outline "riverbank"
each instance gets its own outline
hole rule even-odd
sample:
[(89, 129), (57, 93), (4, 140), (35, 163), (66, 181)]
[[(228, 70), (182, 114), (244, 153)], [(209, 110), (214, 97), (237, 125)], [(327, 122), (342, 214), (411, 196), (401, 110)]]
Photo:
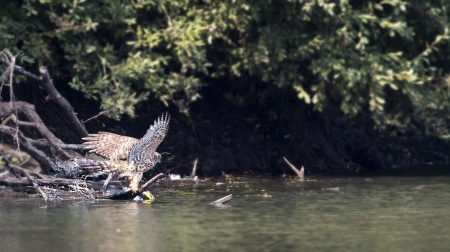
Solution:
[[(329, 106), (328, 110), (318, 114), (287, 88), (278, 88), (271, 85), (262, 85), (258, 91), (230, 85), (216, 85), (204, 88), (201, 92), (203, 98), (192, 103), (189, 108), (190, 115), (181, 114), (176, 106), (165, 107), (158, 100), (150, 98), (138, 108), (135, 118), (124, 116), (118, 121), (102, 115), (84, 123), (89, 134), (104, 131), (140, 138), (158, 116), (167, 111), (171, 114), (170, 128), (166, 138), (158, 149), (159, 153), (168, 152), (156, 169), (164, 173), (190, 174), (194, 159), (199, 159), (197, 173), (202, 176), (219, 176), (223, 173), (230, 174), (290, 174), (291, 170), (283, 161), (284, 156), (298, 167), (304, 166), (307, 173), (356, 172), (361, 170), (394, 169), (423, 164), (449, 164), (450, 147), (446, 141), (420, 133), (418, 126), (413, 125), (402, 134), (387, 129), (383, 131), (375, 130), (369, 113), (361, 113), (355, 118), (346, 118), (338, 107)], [(53, 133), (66, 143), (78, 144), (82, 142), (70, 124), (65, 120), (58, 107), (44, 100), (40, 92), (30, 92), (25, 86), (19, 86), (15, 90), (20, 98), (35, 105), (38, 114)], [(98, 101), (87, 99), (84, 95), (62, 85), (59, 90), (74, 108), (78, 118), (84, 121), (100, 113)], [(42, 137), (34, 131), (25, 129), (30, 139)]]

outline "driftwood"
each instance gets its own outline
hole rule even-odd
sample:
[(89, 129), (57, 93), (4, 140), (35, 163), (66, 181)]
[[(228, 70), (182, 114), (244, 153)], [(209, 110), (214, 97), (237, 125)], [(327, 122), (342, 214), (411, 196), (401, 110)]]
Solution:
[[(42, 75), (39, 77), (27, 71), (22, 67), (12, 64), (14, 72), (23, 76), (30, 79), (37, 81), (39, 84), (48, 94), (46, 101), (52, 100), (62, 109), (66, 118), (71, 124), (74, 128), (75, 132), (81, 137), (87, 137), (88, 133), (74, 112), (69, 102), (58, 92), (54, 86), (53, 82), (46, 67), (42, 66), (39, 70)], [(2, 54), (0, 54), (0, 62), (4, 64), (9, 66), (11, 65), (11, 61), (15, 59), (10, 52), (6, 48), (2, 52), (4, 53), (2, 58)]]
[(138, 189), (137, 194), (139, 194), (143, 192), (153, 183), (159, 178), (165, 175), (162, 173), (160, 173), (158, 174), (148, 181), (140, 188)]
[(194, 162), (193, 169), (190, 177), (191, 179), (195, 179), (196, 170), (197, 166), (198, 158), (196, 158)]
[(305, 176), (304, 178), (304, 167), (302, 166), (301, 170), (299, 170), (284, 157), (283, 158), (284, 160), (288, 165), (297, 175), (300, 179), (300, 180), (304, 180)]
[[(8, 159), (6, 158), (2, 158), (2, 159), (4, 162), (5, 160), (9, 167), (19, 172), (24, 174), (29, 180), (32, 184), (36, 191), (39, 192), (45, 201), (46, 203), (47, 201), (47, 196), (45, 192), (41, 189), (39, 185), (35, 180), (29, 173), (26, 169), (24, 169), (21, 167), (10, 163)], [(42, 177), (42, 174), (41, 176), (38, 177)]]
[[(45, 125), (36, 112), (34, 105), (29, 104), (21, 101), (17, 101), (12, 104), (8, 102), (0, 102), (0, 116), (8, 116), (8, 118), (3, 121), (1, 125), (7, 125), (8, 121), (12, 121), (18, 125), (33, 127), (47, 140), (52, 147), (53, 147), (66, 158), (73, 158), (73, 156), (64, 151), (60, 146), (64, 144), (61, 140), (54, 135)], [(16, 112), (25, 115), (30, 122), (24, 122), (17, 120), (16, 116)]]
[[(2, 135), (9, 136), (15, 143), (17, 150), (23, 149), (35, 159), (41, 166), (45, 173), (50, 174), (58, 170), (56, 162), (39, 148), (44, 147), (50, 147), (52, 151), (55, 150), (58, 158), (69, 160), (79, 155), (77, 153), (66, 149), (79, 150), (80, 148), (76, 145), (67, 145), (52, 133), (45, 125), (39, 116), (36, 112), (34, 105), (21, 101), (15, 101), (13, 90), (13, 73), (19, 74), (24, 76), (39, 83), (40, 87), (47, 91), (48, 95), (45, 100), (53, 100), (62, 110), (66, 118), (80, 136), (89, 135), (76, 116), (67, 100), (61, 96), (54, 86), (47, 69), (43, 67), (40, 68), (41, 76), (37, 76), (27, 71), (23, 68), (15, 64), (15, 57), (10, 53), (8, 49), (5, 49), (0, 52), (0, 62), (8, 67), (0, 77), (2, 84), (0, 88), (4, 86), (8, 86), (10, 90), (10, 102), (0, 102), (0, 115), (3, 119), (0, 128)], [(21, 130), (22, 127), (32, 127), (45, 139), (37, 140), (26, 137)], [(19, 119), (19, 114), (25, 118), (25, 122)], [(5, 78), (9, 76), (9, 83), (5, 83)]]
[(227, 202), (231, 200), (232, 198), (232, 194), (228, 195), (215, 201), (210, 203), (210, 205), (214, 205), (217, 206), (222, 205)]
[(21, 132), (16, 132), (18, 131), (14, 128), (3, 125), (0, 125), (0, 132), (7, 135), (11, 136), (13, 138), (18, 134), (19, 136), (20, 144), (22, 148), (26, 150), (26, 152), (36, 160), (41, 166), (44, 171), (48, 174), (50, 174), (58, 170), (56, 163), (49, 158), (47, 156), (44, 152), (34, 147), (28, 140), (28, 138), (24, 137)]

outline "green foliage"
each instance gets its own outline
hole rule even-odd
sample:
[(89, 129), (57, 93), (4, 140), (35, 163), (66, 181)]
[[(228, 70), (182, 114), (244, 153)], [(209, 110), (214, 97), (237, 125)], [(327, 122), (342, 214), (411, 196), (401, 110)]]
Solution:
[(24, 4), (8, 2), (0, 11), (0, 47), (10, 46), (24, 60), (36, 59), (39, 64), (51, 65), (70, 70), (73, 77), (69, 85), (102, 102), (102, 108), (133, 115), (134, 107), (152, 94), (165, 104), (174, 103), (187, 114), (189, 104), (199, 98), (198, 90), (212, 77), (249, 75), (281, 87), (288, 86), (297, 92), (299, 98), (313, 105), (316, 110), (322, 111), (332, 103), (338, 103), (342, 111), (350, 117), (369, 109), (377, 128), (404, 131), (424, 128), (426, 132), (445, 138), (450, 138), (447, 126), (450, 117), (448, 59), (450, 50), (448, 1), (423, 1), (379, 0), (375, 1), (321, 0), (270, 0), (261, 1), (239, 0), (232, 1), (150, 0), (127, 1), (111, 0), (88, 1), (82, 0), (28, 0)]

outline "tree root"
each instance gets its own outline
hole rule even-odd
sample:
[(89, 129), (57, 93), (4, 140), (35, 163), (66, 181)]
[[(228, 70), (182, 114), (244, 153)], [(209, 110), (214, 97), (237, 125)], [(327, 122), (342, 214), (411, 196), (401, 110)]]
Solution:
[(13, 139), (18, 133), (20, 142), (22, 148), (39, 163), (44, 171), (48, 174), (52, 174), (54, 172), (58, 171), (58, 167), (55, 162), (48, 158), (46, 154), (42, 151), (34, 147), (23, 134), (19, 131), (19, 132), (14, 128), (8, 126), (2, 125), (0, 125), (0, 132), (7, 135), (11, 136)]
[[(79, 120), (73, 110), (69, 102), (58, 92), (54, 86), (53, 82), (46, 67), (42, 66), (39, 70), (42, 75), (39, 77), (27, 71), (21, 67), (10, 63), (15, 59), (8, 49), (4, 49), (4, 50), (0, 52), (0, 62), (8, 66), (8, 67), (12, 66), (15, 73), (17, 73), (27, 78), (37, 81), (40, 85), (48, 94), (46, 101), (52, 100), (62, 109), (66, 118), (74, 128), (75, 132), (81, 137), (86, 137), (88, 133), (81, 122)], [(10, 82), (9, 85), (13, 85)]]
[[(8, 118), (3, 121), (2, 125), (6, 125), (9, 121), (13, 121), (18, 125), (31, 126), (35, 128), (42, 136), (46, 138), (51, 145), (53, 147), (67, 159), (74, 158), (59, 146), (65, 144), (61, 140), (54, 135), (45, 125), (42, 121), (39, 116), (36, 112), (34, 106), (25, 102), (18, 101), (13, 103), (15, 105), (11, 107), (11, 103), (5, 102), (0, 102), (0, 116), (8, 116)], [(30, 122), (26, 122), (18, 121), (15, 112), (19, 113), (24, 114)]]

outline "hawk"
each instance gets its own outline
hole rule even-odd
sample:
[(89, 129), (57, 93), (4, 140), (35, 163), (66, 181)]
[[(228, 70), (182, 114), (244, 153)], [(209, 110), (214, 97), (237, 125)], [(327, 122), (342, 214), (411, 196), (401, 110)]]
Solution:
[(167, 113), (156, 119), (153, 125), (151, 125), (146, 134), (140, 139), (119, 135), (107, 132), (100, 132), (97, 134), (91, 134), (87, 137), (81, 139), (87, 142), (83, 143), (85, 149), (103, 156), (110, 159), (107, 161), (98, 161), (86, 159), (75, 159), (76, 163), (81, 167), (87, 169), (94, 169), (110, 173), (103, 187), (105, 193), (106, 187), (115, 172), (120, 177), (128, 177), (133, 194), (138, 190), (138, 186), (144, 172), (152, 169), (155, 165), (161, 161), (161, 154), (155, 151), (165, 137), (169, 128), (170, 117)]

